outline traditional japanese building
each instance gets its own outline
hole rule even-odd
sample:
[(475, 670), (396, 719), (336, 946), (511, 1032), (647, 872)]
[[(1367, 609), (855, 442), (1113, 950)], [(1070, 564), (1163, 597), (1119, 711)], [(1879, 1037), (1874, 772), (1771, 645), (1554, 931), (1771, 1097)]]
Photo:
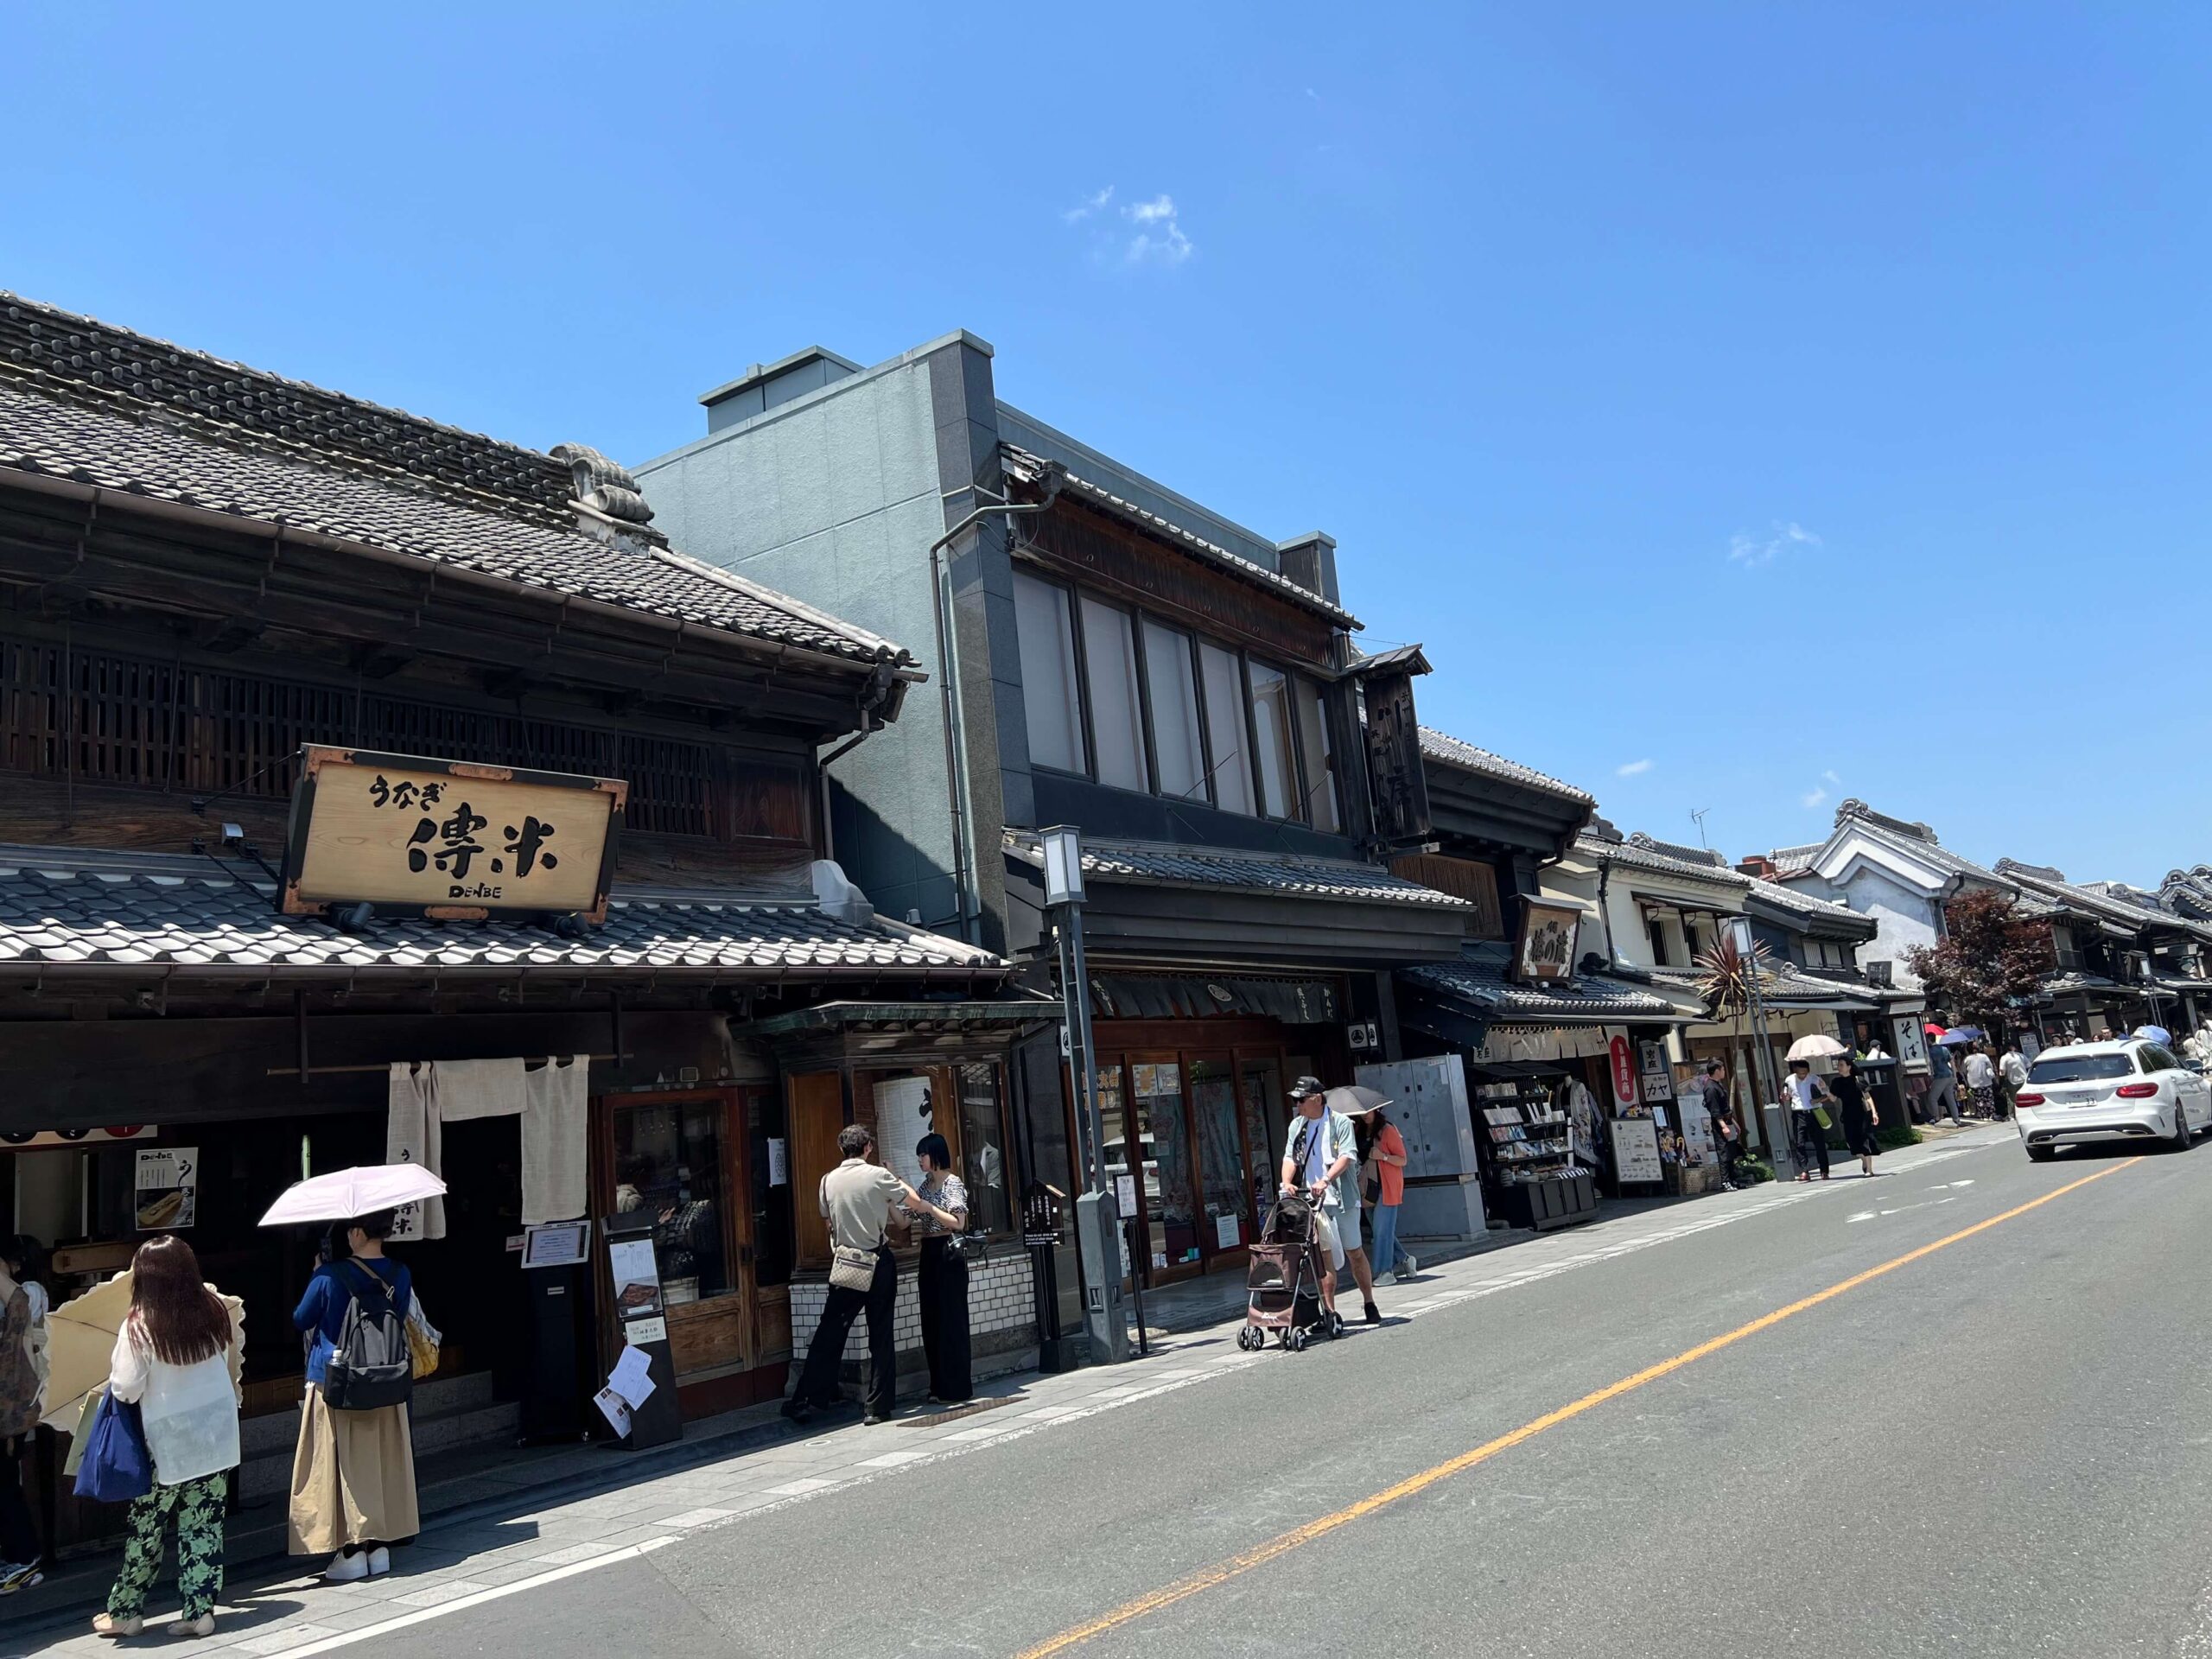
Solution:
[[(287, 1318), (314, 1261), (308, 1239), (255, 1226), (273, 1198), (302, 1174), (388, 1160), (399, 1095), (444, 1065), (443, 1222), (405, 1252), (448, 1339), (441, 1376), (417, 1397), (417, 1451), (512, 1436), (534, 1412), (573, 1438), (614, 1334), (606, 1257), (592, 1245), (576, 1299), (596, 1306), (563, 1353), (535, 1333), (518, 1247), (531, 1222), (650, 1212), (676, 1393), (688, 1413), (775, 1395), (795, 1344), (792, 1281), (823, 1245), (809, 1182), (859, 1101), (893, 1085), (961, 1150), (981, 1227), (1014, 1238), (1019, 1172), (1006, 1062), (1015, 1038), (1052, 1027), (1058, 1006), (1004, 995), (1008, 964), (992, 949), (876, 913), (833, 861), (818, 754), (881, 741), (925, 675), (902, 645), (672, 547), (630, 474), (581, 446), (538, 454), (14, 297), (0, 296), (0, 1226), (51, 1243), (63, 1294), (124, 1263), (150, 1228), (182, 1230), (213, 1280), (246, 1300), (248, 1413), (284, 1415), (299, 1397), (301, 1351)], [(1034, 1344), (1028, 1256), (1012, 1243), (976, 1274), (979, 1353)], [(305, 905), (300, 853), (336, 810), (341, 776), (358, 817), (330, 904)], [(248, 1501), (283, 1490), (289, 1427), (249, 1421)], [(535, 1092), (520, 1118), (489, 1092), (512, 1065)]]

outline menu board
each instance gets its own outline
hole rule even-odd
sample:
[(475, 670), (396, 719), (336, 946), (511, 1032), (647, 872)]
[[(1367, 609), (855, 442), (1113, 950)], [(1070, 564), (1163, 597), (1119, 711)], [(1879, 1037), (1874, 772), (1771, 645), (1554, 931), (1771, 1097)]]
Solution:
[(1649, 1118), (1614, 1119), (1610, 1125), (1617, 1178), (1622, 1185), (1662, 1183), (1664, 1177), (1657, 1138), (1657, 1126)]

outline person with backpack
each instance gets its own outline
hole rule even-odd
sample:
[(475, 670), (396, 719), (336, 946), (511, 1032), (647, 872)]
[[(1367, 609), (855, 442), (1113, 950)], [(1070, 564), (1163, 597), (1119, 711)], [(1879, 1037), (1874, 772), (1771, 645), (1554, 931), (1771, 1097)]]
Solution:
[(158, 1570), (167, 1528), (175, 1528), (181, 1618), (166, 1627), (170, 1636), (206, 1637), (214, 1633), (214, 1605), (223, 1588), (227, 1475), (241, 1462), (239, 1363), (243, 1350), (243, 1325), (213, 1286), (204, 1283), (195, 1255), (182, 1237), (163, 1234), (138, 1247), (131, 1264), (130, 1304), (111, 1355), (108, 1401), (137, 1407), (152, 1479), (151, 1489), (129, 1501), (129, 1540), (105, 1611), (92, 1620), (95, 1635), (120, 1638), (141, 1634), (146, 1601)]
[(289, 1554), (333, 1555), (322, 1576), (330, 1582), (350, 1582), (390, 1571), (389, 1546), (413, 1538), (420, 1527), (408, 1402), (411, 1395), (412, 1365), (405, 1326), (413, 1294), (408, 1268), (386, 1257), (384, 1246), (395, 1222), (391, 1211), (347, 1222), (343, 1238), (350, 1255), (319, 1265), (294, 1315), (295, 1326), (308, 1336), (307, 1385), (293, 1472), (289, 1523)]

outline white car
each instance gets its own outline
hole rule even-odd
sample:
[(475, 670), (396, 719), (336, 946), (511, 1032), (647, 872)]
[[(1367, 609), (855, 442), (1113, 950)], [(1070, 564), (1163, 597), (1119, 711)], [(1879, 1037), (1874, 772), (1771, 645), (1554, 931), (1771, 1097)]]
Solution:
[(2139, 1038), (2051, 1047), (2037, 1056), (2014, 1103), (2018, 1128), (2031, 1160), (2049, 1160), (2062, 1145), (2109, 1141), (2163, 1141), (2171, 1150), (2186, 1150), (2197, 1133), (2212, 1125), (2212, 1085), (2162, 1046)]

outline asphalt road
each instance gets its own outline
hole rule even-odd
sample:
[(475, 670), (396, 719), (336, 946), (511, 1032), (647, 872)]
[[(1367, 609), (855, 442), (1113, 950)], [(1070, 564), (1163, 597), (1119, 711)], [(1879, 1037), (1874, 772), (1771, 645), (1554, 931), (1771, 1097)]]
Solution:
[[(647, 1556), (442, 1618), (408, 1635), (442, 1653), (512, 1656), (1024, 1654), (1197, 1575), (1203, 1586), (1056, 1650), (1081, 1656), (1375, 1653), (1732, 1659), (1790, 1650), (1850, 1656), (2212, 1656), (2212, 1549), (2204, 1497), (2212, 1464), (2212, 1377), (2202, 1357), (2212, 1296), (2205, 1217), (2212, 1151), (2139, 1160), (2082, 1154), (2037, 1166), (2005, 1144), (1819, 1198), (1187, 1387), (1154, 1400), (684, 1538)], [(2099, 1178), (1600, 1400), (1407, 1496), (1346, 1516), (1347, 1508), (1751, 1322), (2092, 1175)], [(1220, 1565), (1290, 1535), (1270, 1558), (1237, 1571)]]

